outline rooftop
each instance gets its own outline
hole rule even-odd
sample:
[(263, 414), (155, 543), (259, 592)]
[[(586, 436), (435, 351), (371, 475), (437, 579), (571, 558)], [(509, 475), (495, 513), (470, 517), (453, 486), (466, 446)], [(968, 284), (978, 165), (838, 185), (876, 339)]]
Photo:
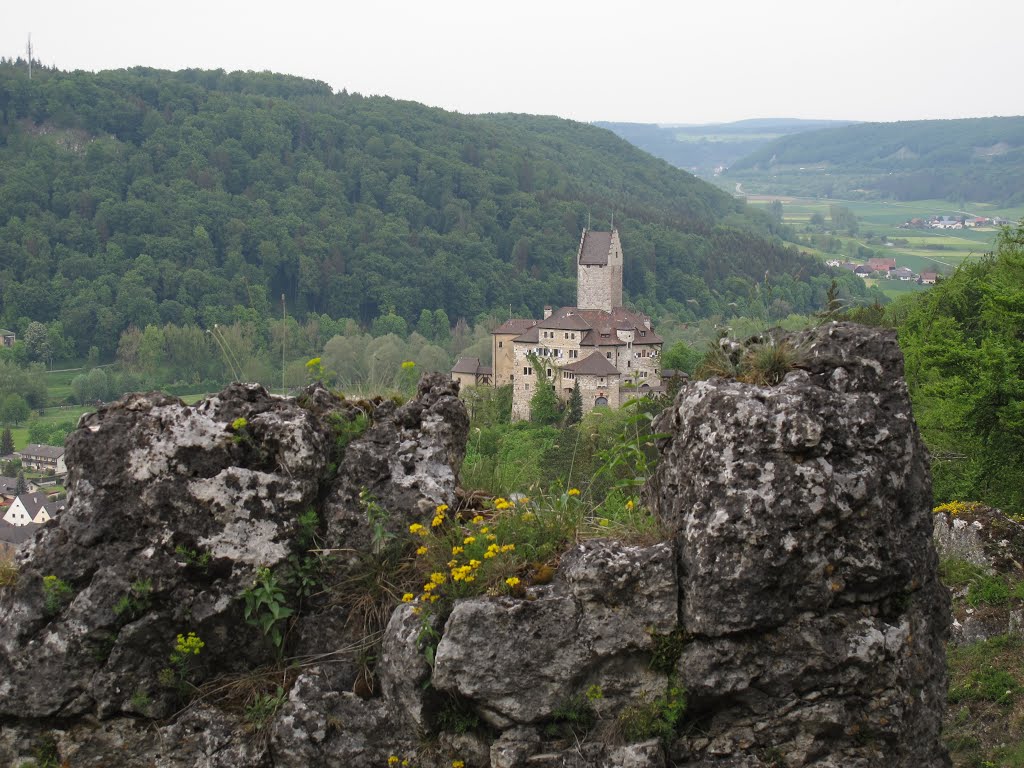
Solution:
[(585, 265), (607, 265), (612, 239), (612, 232), (600, 232), (585, 230), (581, 241), (578, 258), (579, 263)]
[(620, 373), (617, 368), (600, 353), (595, 351), (589, 356), (577, 362), (567, 365), (562, 368), (563, 371), (569, 371), (579, 375), (616, 376)]

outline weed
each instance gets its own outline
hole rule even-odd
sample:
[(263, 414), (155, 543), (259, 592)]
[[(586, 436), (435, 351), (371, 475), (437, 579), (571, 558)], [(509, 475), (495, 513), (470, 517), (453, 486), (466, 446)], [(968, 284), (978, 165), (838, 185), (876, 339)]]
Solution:
[(196, 687), (190, 682), (194, 660), (201, 652), (206, 643), (194, 632), (189, 631), (187, 635), (177, 634), (172, 652), (169, 656), (171, 667), (163, 668), (158, 674), (158, 681), (162, 686), (175, 689), (181, 698), (186, 698), (189, 692)]
[(201, 570), (205, 572), (209, 565), (212, 556), (207, 552), (203, 552), (199, 550), (190, 548), (183, 545), (177, 545), (174, 552), (181, 558), (184, 565), (188, 567), (193, 567)]
[(13, 587), (17, 583), (18, 573), (18, 567), (12, 558), (0, 556), (0, 589), (4, 588)]
[(337, 412), (333, 413), (330, 420), (335, 439), (334, 448), (334, 454), (339, 462), (351, 442), (364, 434), (370, 425), (370, 417), (365, 413), (360, 411), (355, 416), (350, 418), (347, 414)]
[(283, 687), (277, 686), (273, 694), (265, 693), (257, 693), (245, 708), (245, 720), (251, 731), (260, 732), (270, 723), (285, 700), (285, 692)]
[(147, 693), (141, 689), (137, 689), (130, 698), (130, 704), (133, 710), (139, 714), (148, 715), (151, 704), (151, 700)]
[(653, 649), (650, 664), (651, 669), (662, 674), (671, 675), (675, 672), (678, 661), (682, 654), (686, 641), (686, 635), (684, 630), (679, 629), (667, 634), (651, 633)]
[(548, 722), (544, 727), (544, 734), (550, 738), (572, 739), (582, 741), (598, 722), (597, 714), (590, 702), (585, 695), (577, 695), (567, 699), (554, 709)]
[(320, 522), (316, 509), (311, 507), (301, 514), (298, 518), (298, 531), (296, 535), (296, 544), (302, 549), (307, 549), (314, 544), (316, 535)]
[(276, 577), (269, 568), (262, 567), (258, 569), (254, 583), (241, 594), (245, 603), (244, 618), (250, 625), (258, 628), (271, 642), (279, 657), (283, 654), (284, 636), (280, 627), (294, 611), (286, 605), (285, 594)]
[(43, 577), (42, 583), (44, 612), (49, 616), (55, 615), (61, 611), (66, 604), (70, 602), (74, 595), (74, 590), (64, 581), (54, 575), (48, 575)]
[(481, 728), (482, 723), (472, 703), (460, 696), (448, 695), (437, 710), (436, 723), (438, 730), (461, 734), (477, 731)]
[(797, 367), (799, 356), (796, 351), (789, 343), (784, 341), (778, 343), (770, 340), (749, 347), (741, 361), (741, 381), (761, 386), (775, 386), (781, 383), (787, 373)]
[(146, 613), (151, 605), (152, 581), (139, 579), (131, 585), (128, 593), (120, 598), (113, 608), (115, 615), (128, 621), (135, 621)]
[(966, 586), (976, 579), (985, 575), (985, 569), (979, 566), (959, 558), (945, 558), (940, 561), (939, 573), (941, 581), (948, 587)]
[(624, 735), (627, 741), (639, 741), (656, 737), (665, 740), (671, 738), (686, 708), (685, 690), (681, 686), (671, 682), (665, 693), (650, 701), (643, 697), (623, 709), (618, 719)]
[(251, 435), (247, 432), (248, 422), (245, 417), (238, 417), (230, 424), (230, 430), (233, 434), (231, 439), (237, 444), (251, 439)]
[(382, 552), (390, 540), (396, 537), (387, 528), (387, 523), (390, 516), (387, 509), (380, 505), (376, 499), (367, 489), (363, 488), (359, 494), (359, 502), (365, 512), (371, 531), (371, 551), (375, 554)]

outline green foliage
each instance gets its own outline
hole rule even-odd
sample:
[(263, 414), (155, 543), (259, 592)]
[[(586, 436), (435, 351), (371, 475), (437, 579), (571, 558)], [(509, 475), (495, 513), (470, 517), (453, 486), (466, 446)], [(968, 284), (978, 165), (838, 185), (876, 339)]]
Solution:
[(672, 738), (675, 733), (678, 724), (686, 710), (686, 700), (685, 691), (682, 686), (670, 680), (667, 690), (661, 695), (649, 701), (645, 695), (625, 707), (619, 716), (619, 722), (625, 739), (630, 742), (640, 741), (656, 737), (666, 741)]
[(363, 435), (371, 423), (370, 417), (365, 413), (360, 411), (353, 416), (337, 412), (330, 415), (330, 422), (334, 437), (334, 454), (336, 462), (340, 462), (349, 443)]
[(682, 654), (686, 641), (686, 633), (682, 630), (675, 630), (668, 634), (651, 633), (653, 647), (650, 665), (651, 669), (662, 674), (671, 675), (675, 673), (677, 664)]
[(575, 379), (573, 390), (567, 404), (565, 418), (565, 424), (570, 426), (577, 424), (582, 420), (583, 414), (583, 404), (579, 381)]
[(18, 394), (9, 394), (0, 401), (0, 422), (10, 425), (17, 426), (26, 420), (31, 412), (28, 404), (22, 396)]
[(47, 575), (42, 578), (43, 608), (45, 613), (49, 616), (55, 615), (61, 611), (65, 605), (71, 601), (75, 593), (70, 585), (54, 575)]
[(661, 370), (669, 369), (686, 372), (688, 374), (693, 375), (702, 357), (702, 353), (694, 349), (684, 342), (680, 341), (666, 348), (662, 353)]
[(184, 545), (178, 545), (175, 549), (175, 553), (182, 561), (186, 566), (196, 568), (205, 572), (209, 565), (211, 558), (210, 553), (188, 547)]
[(904, 309), (897, 329), (906, 360), (905, 369), (916, 419), (932, 456), (935, 499), (974, 498), (1012, 513), (1024, 511), (1024, 321), (1024, 229), (1003, 231), (995, 255), (977, 262), (963, 264), (954, 275), (919, 295)]
[(255, 732), (261, 732), (269, 725), (286, 699), (286, 695), (283, 687), (278, 685), (274, 693), (257, 693), (245, 707), (244, 718), (249, 729)]
[(152, 601), (152, 581), (140, 579), (132, 584), (127, 594), (123, 595), (113, 607), (114, 614), (126, 621), (134, 621), (140, 618), (150, 609)]
[(319, 516), (315, 508), (312, 507), (301, 513), (298, 519), (298, 531), (296, 537), (296, 544), (302, 549), (307, 549), (314, 544), (315, 536), (320, 524)]
[(530, 402), (530, 419), (533, 423), (543, 425), (553, 425), (561, 419), (561, 403), (547, 374), (543, 363), (536, 355), (530, 354), (528, 358), (534, 370), (536, 379), (535, 390)]
[[(769, 267), (778, 278), (777, 295), (802, 312), (817, 309), (813, 289), (827, 272), (820, 264), (768, 239), (773, 222), (727, 194), (673, 169), (596, 127), (553, 118), (506, 115), (467, 116), (391, 99), (332, 92), (326, 84), (266, 73), (166, 72), (140, 68), (99, 73), (42, 70), (29, 86), (24, 69), (1, 63), (0, 92), (20, 94), (5, 108), (0, 129), (0, 208), (7, 214), (0, 229), (0, 261), (6, 266), (3, 321), (23, 333), (30, 321), (45, 326), (33, 335), (32, 355), (49, 361), (67, 353), (111, 359), (132, 327), (138, 335), (123, 352), (132, 375), (153, 378), (172, 347), (185, 382), (224, 378), (225, 358), (234, 358), (243, 378), (268, 377), (269, 356), (254, 358), (232, 337), (220, 350), (204, 330), (241, 324), (260, 352), (283, 347), (305, 356), (293, 373), (300, 384), (305, 376), (303, 361), (321, 352), (315, 343), (299, 352), (289, 324), (276, 320), (283, 293), (290, 316), (344, 318), (403, 339), (413, 324), (435, 345), (456, 345), (458, 332), (449, 322), (500, 307), (538, 314), (544, 301), (571, 304), (574, 287), (568, 261), (590, 210), (600, 222), (615, 214), (630, 259), (625, 287), (635, 302), (687, 317), (708, 316), (752, 297), (727, 281), (738, 274), (756, 282)], [(82, 152), (66, 152), (69, 141), (84, 141)], [(164, 330), (169, 323), (180, 331), (172, 340)], [(200, 345), (207, 354), (187, 354)]]
[(438, 708), (435, 722), (438, 730), (451, 733), (464, 734), (480, 730), (483, 724), (472, 703), (460, 696), (448, 694)]
[(584, 694), (570, 697), (559, 704), (552, 712), (551, 716), (544, 725), (544, 734), (549, 738), (558, 738), (575, 741), (582, 741), (598, 722), (598, 717), (591, 700)]
[(8, 456), (14, 453), (15, 448), (12, 434), (9, 427), (5, 427), (0, 438), (0, 455), (4, 456)]
[(262, 567), (257, 570), (256, 578), (252, 586), (243, 591), (242, 596), (244, 603), (244, 617), (247, 623), (259, 629), (264, 636), (268, 638), (279, 656), (284, 652), (284, 636), (282, 628), (294, 611), (287, 605), (286, 596), (277, 578), (269, 568)]
[[(989, 201), (1011, 206), (1024, 200), (1015, 179), (1019, 179), (1024, 161), (1024, 117), (995, 117), (957, 120), (934, 120), (893, 123), (864, 123), (785, 136), (763, 146), (730, 166), (728, 177), (742, 181), (749, 191), (758, 191), (769, 178), (773, 194), (795, 194), (804, 196), (854, 199), (858, 197), (928, 200), (935, 199)], [(1007, 151), (995, 157), (978, 158), (978, 148), (1006, 144)], [(827, 165), (827, 174), (808, 170)]]

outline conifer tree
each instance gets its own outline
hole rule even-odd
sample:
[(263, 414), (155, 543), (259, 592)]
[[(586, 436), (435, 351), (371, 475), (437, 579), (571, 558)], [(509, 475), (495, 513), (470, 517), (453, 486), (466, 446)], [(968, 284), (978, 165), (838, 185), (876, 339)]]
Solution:
[(9, 427), (4, 429), (0, 438), (0, 455), (4, 456), (8, 456), (14, 453), (14, 445), (12, 433)]
[(568, 402), (566, 417), (566, 424), (569, 425), (577, 424), (581, 421), (583, 413), (583, 402), (578, 380), (576, 380), (574, 386), (573, 391)]
[(16, 480), (16, 494), (20, 495), (27, 492), (28, 488), (27, 482), (23, 471), (19, 471)]
[(536, 390), (530, 401), (530, 417), (533, 422), (545, 425), (551, 425), (558, 421), (560, 414), (559, 401), (554, 389), (547, 376), (543, 363), (534, 355), (528, 355), (529, 359), (536, 373)]

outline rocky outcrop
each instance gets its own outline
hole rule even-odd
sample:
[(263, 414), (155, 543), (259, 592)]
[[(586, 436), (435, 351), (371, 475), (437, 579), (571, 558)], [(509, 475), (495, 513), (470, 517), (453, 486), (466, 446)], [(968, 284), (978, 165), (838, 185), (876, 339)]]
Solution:
[(1014, 585), (1024, 583), (1024, 524), (991, 507), (978, 503), (953, 502), (938, 507), (934, 516), (934, 542), (939, 555), (944, 561), (947, 574), (946, 580), (952, 591), (952, 609), (953, 621), (950, 642), (957, 644), (968, 644), (1007, 634), (1024, 636), (1024, 600)]
[(773, 754), (787, 765), (844, 766), (939, 766), (947, 761), (939, 737), (945, 690), (943, 643), (948, 632), (948, 595), (937, 579), (937, 559), (931, 543), (930, 479), (925, 451), (914, 426), (894, 333), (845, 324), (830, 324), (792, 338), (793, 368), (778, 386), (768, 388), (718, 379), (687, 384), (656, 428), (668, 433), (657, 475), (655, 507), (675, 532), (682, 592), (681, 625), (690, 635), (677, 668), (688, 692), (688, 717), (702, 723), (697, 732), (674, 741), (670, 753), (676, 764), (711, 765), (724, 758), (769, 766)]
[(69, 443), (70, 508), (21, 553), (18, 584), (0, 594), (0, 763), (26, 760), (43, 750), (76, 766), (412, 766), (440, 768), (461, 759), (468, 768), (727, 766), (941, 766), (947, 762), (937, 737), (944, 693), (943, 642), (948, 629), (948, 598), (936, 580), (927, 466), (910, 414), (895, 339), (887, 333), (837, 323), (791, 338), (797, 364), (777, 387), (718, 380), (685, 384), (657, 430), (669, 435), (647, 498), (669, 534), (666, 541), (642, 546), (588, 539), (562, 553), (554, 576), (432, 610), (394, 602), (403, 559), (392, 557), (412, 522), (428, 525), (438, 504), (457, 505), (456, 484), (468, 423), (454, 384), (426, 376), (410, 403), (342, 400), (315, 386), (295, 399), (274, 398), (258, 387), (235, 385), (194, 407), (157, 395), (135, 395), (84, 419)]

